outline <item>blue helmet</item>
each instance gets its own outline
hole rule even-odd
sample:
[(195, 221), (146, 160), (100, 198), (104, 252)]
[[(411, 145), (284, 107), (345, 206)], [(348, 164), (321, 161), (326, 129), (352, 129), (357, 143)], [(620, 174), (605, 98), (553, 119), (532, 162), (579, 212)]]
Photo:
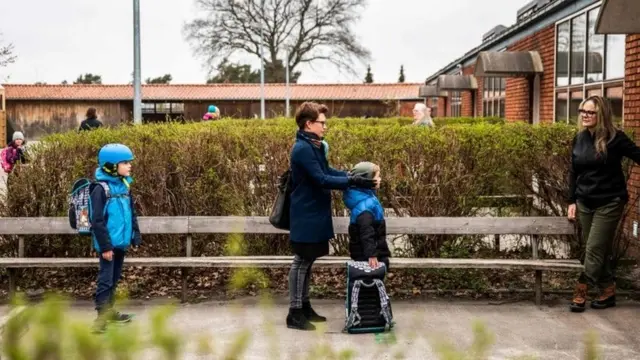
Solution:
[(217, 112), (218, 108), (214, 105), (209, 105), (208, 109), (208, 113), (213, 113)]
[(98, 162), (100, 167), (104, 168), (105, 166), (110, 168), (115, 166), (121, 162), (130, 161), (134, 160), (134, 156), (130, 148), (122, 144), (107, 144), (101, 148), (98, 154)]

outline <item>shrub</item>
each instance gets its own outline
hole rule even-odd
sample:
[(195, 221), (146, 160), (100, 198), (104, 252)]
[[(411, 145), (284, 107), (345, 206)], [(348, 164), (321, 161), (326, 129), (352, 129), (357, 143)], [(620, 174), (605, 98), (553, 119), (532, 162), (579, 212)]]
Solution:
[[(74, 179), (92, 175), (96, 166), (96, 152), (106, 143), (121, 142), (131, 147), (135, 155), (133, 192), (140, 216), (210, 215), (267, 216), (274, 199), (276, 179), (287, 167), (296, 127), (291, 119), (270, 120), (227, 120), (203, 123), (130, 126), (79, 133), (73, 132), (51, 135), (32, 148), (31, 163), (17, 169), (9, 178), (7, 197), (0, 205), (1, 216), (66, 216), (68, 191)], [(330, 145), (329, 160), (333, 167), (346, 170), (359, 161), (368, 160), (380, 164), (384, 183), (378, 195), (384, 206), (397, 216), (475, 216), (487, 205), (484, 196), (509, 194), (524, 195), (533, 193), (532, 180), (535, 174), (538, 190), (545, 200), (540, 204), (524, 201), (496, 206), (509, 206), (507, 214), (538, 214), (561, 215), (566, 211), (565, 196), (570, 143), (575, 129), (566, 125), (532, 126), (525, 124), (493, 124), (491, 119), (446, 119), (450, 124), (433, 129), (409, 126), (410, 119), (330, 119), (327, 138)], [(411, 236), (401, 256), (475, 256), (481, 237), (430, 236)], [(73, 256), (92, 256), (92, 249), (86, 238), (50, 236), (27, 236), (25, 254), (32, 257)], [(289, 253), (288, 237), (281, 235), (246, 235), (244, 252), (249, 255), (280, 255)], [(173, 236), (144, 236), (144, 245), (135, 256), (184, 256), (184, 251)], [(228, 237), (221, 235), (194, 236), (193, 256), (214, 256), (223, 254)], [(15, 256), (17, 247), (10, 237), (1, 240), (0, 251), (1, 256)], [(347, 254), (346, 237), (340, 236), (331, 243), (337, 254)], [(345, 215), (340, 192), (333, 192), (335, 216)], [(461, 240), (465, 248), (458, 247)]]

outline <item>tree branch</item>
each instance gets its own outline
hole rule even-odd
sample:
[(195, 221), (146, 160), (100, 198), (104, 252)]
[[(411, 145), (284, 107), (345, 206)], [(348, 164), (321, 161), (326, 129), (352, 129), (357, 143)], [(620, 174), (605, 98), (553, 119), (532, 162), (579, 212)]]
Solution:
[(277, 67), (285, 50), (289, 53), (289, 65), (292, 72), (301, 64), (308, 64), (323, 61), (328, 62), (341, 69), (355, 74), (354, 61), (364, 62), (370, 59), (370, 52), (359, 43), (352, 28), (359, 20), (362, 9), (366, 6), (367, 0), (265, 0), (264, 10), (260, 5), (262, 0), (194, 0), (205, 15), (189, 22), (183, 26), (184, 35), (191, 44), (195, 55), (204, 57), (207, 65), (212, 68), (215, 62), (237, 53), (254, 55), (260, 58), (260, 45), (265, 46), (272, 65)]

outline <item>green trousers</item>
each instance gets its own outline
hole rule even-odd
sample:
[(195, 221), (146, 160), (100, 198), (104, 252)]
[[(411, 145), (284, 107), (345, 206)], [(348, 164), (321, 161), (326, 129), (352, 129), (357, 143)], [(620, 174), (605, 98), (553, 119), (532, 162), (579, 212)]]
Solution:
[(591, 286), (597, 286), (601, 289), (613, 285), (615, 276), (612, 266), (613, 242), (617, 227), (622, 216), (626, 202), (617, 197), (615, 200), (597, 208), (591, 208), (579, 201), (577, 203), (577, 216), (582, 229), (582, 239), (586, 245), (586, 250), (583, 259), (584, 271), (580, 277), (580, 282), (589, 284)]

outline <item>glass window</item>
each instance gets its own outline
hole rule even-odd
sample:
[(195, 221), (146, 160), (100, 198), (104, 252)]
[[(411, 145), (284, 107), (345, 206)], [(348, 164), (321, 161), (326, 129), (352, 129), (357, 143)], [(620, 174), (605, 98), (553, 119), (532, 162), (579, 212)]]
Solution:
[(622, 117), (622, 80), (625, 74), (625, 57), (626, 35), (608, 35), (596, 34), (595, 29), (601, 7), (597, 7), (577, 12), (568, 19), (556, 26), (556, 110), (555, 117), (558, 122), (575, 122), (577, 118), (577, 110), (582, 99), (591, 96), (597, 95), (610, 97), (617, 117)]
[(564, 86), (568, 85), (568, 72), (569, 50), (570, 40), (569, 42), (570, 34), (570, 24), (568, 21), (561, 24), (557, 27), (557, 37), (556, 41), (557, 43), (556, 66), (557, 78), (555, 83), (559, 86)]
[(607, 35), (606, 54), (606, 79), (611, 79), (624, 78), (625, 72), (625, 51), (626, 41), (625, 35)]
[(555, 105), (556, 113), (556, 121), (559, 122), (566, 122), (567, 116), (567, 92), (565, 91), (559, 91), (556, 95), (556, 107)]
[(572, 24), (571, 31), (571, 84), (582, 84), (584, 81), (584, 71), (585, 59), (584, 54), (586, 46), (586, 13), (573, 19), (571, 23)]
[(155, 113), (155, 104), (153, 103), (142, 103), (141, 106), (142, 113)]
[(610, 101), (614, 118), (613, 121), (618, 124), (621, 124), (623, 116), (623, 87), (613, 87), (611, 88), (607, 88), (605, 97)]
[(603, 80), (604, 50), (604, 35), (599, 34), (595, 34), (595, 27), (598, 14), (600, 8), (596, 8), (588, 13), (588, 45), (587, 49), (588, 53), (587, 60), (587, 82), (598, 82)]
[(504, 103), (506, 82), (505, 78), (499, 77), (501, 78), (485, 78), (484, 83), (484, 93), (486, 94), (483, 100), (483, 116), (488, 117), (504, 117), (504, 104), (501, 108), (501, 102)]
[(171, 112), (174, 113), (183, 113), (184, 111), (184, 103), (172, 103), (171, 106)]
[(569, 107), (569, 123), (572, 124), (577, 124), (578, 116), (578, 112), (580, 104), (583, 100), (583, 96), (584, 94), (582, 90), (578, 91), (572, 91), (571, 94), (571, 99)]
[(597, 95), (602, 96), (602, 90), (599, 88), (595, 89), (591, 89), (587, 90), (587, 97), (595, 96)]

